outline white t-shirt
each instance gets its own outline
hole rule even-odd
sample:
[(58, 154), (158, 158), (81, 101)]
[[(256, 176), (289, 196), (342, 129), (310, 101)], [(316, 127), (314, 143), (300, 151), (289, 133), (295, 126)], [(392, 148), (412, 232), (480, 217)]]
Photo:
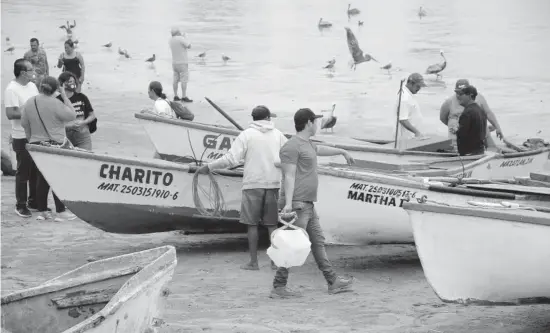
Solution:
[[(4, 103), (6, 108), (11, 107), (16, 107), (21, 108), (25, 104), (28, 99), (39, 94), (38, 90), (36, 86), (33, 82), (30, 82), (26, 85), (22, 85), (13, 79), (7, 86), (5, 90), (4, 97)], [(12, 127), (12, 137), (15, 139), (22, 139), (26, 138), (25, 132), (21, 125), (21, 119), (13, 119), (10, 120)]]
[(187, 48), (189, 47), (189, 43), (187, 41), (184, 37), (180, 35), (176, 35), (171, 38), (169, 42), (172, 54), (172, 60), (173, 64), (188, 64), (188, 53)]
[[(422, 116), (418, 102), (415, 99), (412, 93), (406, 86), (404, 86), (401, 98), (401, 105), (399, 113), (399, 120), (409, 120), (410, 123), (422, 132), (421, 130), (422, 120)], [(398, 135), (398, 149), (400, 146), (400, 142), (408, 140), (414, 138), (414, 134), (408, 130), (401, 124), (398, 127), (399, 134)], [(398, 102), (396, 102), (395, 109), (395, 114), (397, 114), (397, 106)]]
[(160, 98), (159, 98), (155, 101), (154, 106), (154, 112), (161, 116), (175, 118), (175, 114), (168, 102), (167, 100)]

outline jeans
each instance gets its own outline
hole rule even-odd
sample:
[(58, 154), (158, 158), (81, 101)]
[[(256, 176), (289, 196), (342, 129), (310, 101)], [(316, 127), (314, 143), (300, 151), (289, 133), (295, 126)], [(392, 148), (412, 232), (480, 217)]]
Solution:
[(69, 140), (76, 147), (84, 149), (91, 151), (92, 147), (91, 135), (89, 129), (87, 125), (86, 125), (80, 129), (66, 129), (66, 135)]
[(27, 200), (29, 206), (36, 206), (36, 182), (37, 168), (25, 146), (28, 141), (25, 139), (19, 139), (13, 138), (12, 147), (16, 154), (17, 166), (15, 184), (16, 204), (16, 208), (27, 208)]
[[(298, 214), (294, 225), (305, 229), (309, 236), (311, 244), (311, 250), (318, 267), (322, 272), (328, 284), (332, 284), (336, 280), (337, 276), (332, 267), (325, 250), (325, 238), (319, 222), (319, 218), (312, 202), (308, 202), (294, 201), (292, 205), (293, 210)], [(289, 268), (279, 267), (275, 275), (273, 283), (274, 288), (286, 286), (289, 274)]]

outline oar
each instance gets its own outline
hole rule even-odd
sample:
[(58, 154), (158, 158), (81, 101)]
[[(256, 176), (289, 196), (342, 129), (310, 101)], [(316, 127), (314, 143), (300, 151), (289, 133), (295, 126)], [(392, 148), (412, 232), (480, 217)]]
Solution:
[(241, 126), (231, 117), (224, 111), (208, 98), (206, 97), (204, 98), (221, 114), (229, 121), (238, 129), (242, 131), (245, 129)]
[(400, 114), (401, 98), (403, 90), (402, 91), (403, 84), (405, 80), (404, 79), (400, 81), (398, 104), (397, 112), (396, 127), (394, 149), (397, 149), (398, 140), (399, 120)]

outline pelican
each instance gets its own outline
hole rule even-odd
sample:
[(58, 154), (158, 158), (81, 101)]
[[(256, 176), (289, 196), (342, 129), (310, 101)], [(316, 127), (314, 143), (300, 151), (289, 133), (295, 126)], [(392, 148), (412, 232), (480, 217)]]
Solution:
[(385, 65), (381, 67), (380, 68), (388, 71), (388, 75), (390, 75), (390, 70), (392, 67), (392, 62), (390, 61), (389, 60), (388, 64)]
[(359, 46), (358, 42), (356, 38), (350, 28), (346, 27), (345, 30), (346, 30), (347, 40), (348, 47), (353, 59), (353, 63), (352, 67), (355, 71), (357, 65), (361, 63), (370, 61), (371, 60), (378, 62), (378, 61), (368, 54), (363, 52)]
[(427, 14), (425, 10), (424, 10), (422, 6), (419, 8), (418, 15), (421, 20), (422, 18), (423, 17), (427, 15)]
[(359, 19), (358, 24), (358, 26), (363, 26), (364, 22), (365, 21), (360, 21)]
[(348, 4), (348, 9), (347, 11), (348, 15), (356, 15), (360, 13), (360, 10), (356, 8), (351, 8), (351, 4)]
[(109, 48), (112, 46), (112, 42), (110, 42), (101, 46)]
[(222, 54), (222, 60), (225, 64), (228, 60), (232, 59), (231, 58), (227, 56), (223, 53)]
[(443, 50), (440, 50), (440, 54), (443, 58), (443, 63), (431, 65), (426, 70), (426, 74), (436, 74), (436, 79), (442, 76), (439, 73), (443, 71), (446, 67), (447, 63), (444, 54)]
[(153, 63), (156, 59), (156, 55), (154, 53), (153, 56), (145, 60), (147, 62)]
[(13, 51), (16, 49), (14, 48), (16, 47), (12, 46), (8, 48), (3, 52), (11, 52), (9, 53), (13, 54)]
[(325, 129), (326, 130), (330, 129), (333, 133), (333, 129), (337, 121), (337, 117), (335, 115), (334, 117), (336, 103), (333, 103), (332, 108), (332, 110), (323, 110), (320, 112), (330, 112), (330, 115), (326, 118), (323, 117), (321, 124), (321, 130)]
[(327, 27), (331, 27), (332, 25), (333, 24), (327, 21), (323, 21), (323, 20), (321, 17), (318, 23), (318, 27), (323, 28)]

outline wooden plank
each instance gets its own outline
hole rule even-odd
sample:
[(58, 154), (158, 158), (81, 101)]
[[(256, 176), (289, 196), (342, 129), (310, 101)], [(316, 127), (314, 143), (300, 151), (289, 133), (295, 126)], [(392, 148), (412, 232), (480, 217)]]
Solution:
[(93, 290), (88, 291), (84, 290), (77, 292), (72, 292), (62, 296), (58, 297), (52, 299), (52, 302), (56, 305), (57, 309), (62, 309), (79, 306), (98, 304), (104, 303), (108, 303), (111, 299), (118, 291), (120, 289), (113, 288), (109, 288), (111, 289)]
[(530, 178), (533, 180), (542, 182), (546, 182), (550, 183), (550, 173), (536, 172), (531, 172), (530, 174)]
[(507, 192), (520, 193), (534, 194), (543, 195), (550, 195), (550, 188), (542, 187), (525, 186), (521, 185), (507, 184), (468, 184), (467, 187), (471, 188), (489, 190), (503, 191)]
[(533, 180), (527, 177), (515, 177), (516, 180), (519, 184), (527, 186), (540, 187), (550, 187), (550, 182), (539, 181), (537, 180)]

